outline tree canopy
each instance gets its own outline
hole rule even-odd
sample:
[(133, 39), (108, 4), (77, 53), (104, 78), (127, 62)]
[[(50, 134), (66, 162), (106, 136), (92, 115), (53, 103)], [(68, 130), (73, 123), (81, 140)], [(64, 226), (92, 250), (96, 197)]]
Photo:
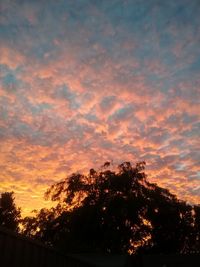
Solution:
[(0, 226), (2, 226), (14, 231), (19, 231), (19, 224), (21, 216), (21, 212), (19, 208), (16, 207), (15, 202), (14, 193), (12, 192), (5, 192), (1, 194), (0, 199)]
[(109, 162), (106, 162), (101, 170), (90, 169), (88, 175), (83, 175), (78, 173), (73, 174), (62, 181), (54, 184), (50, 187), (46, 193), (46, 197), (54, 201), (58, 201), (58, 205), (50, 210), (44, 209), (37, 213), (36, 217), (29, 217), (25, 218), (24, 223), (25, 234), (39, 238), (47, 243), (67, 252), (90, 252), (115, 253), (200, 253), (200, 206), (192, 206), (180, 200), (168, 190), (148, 181), (144, 172), (145, 166), (145, 162), (138, 163), (133, 167), (129, 162), (125, 162), (119, 165), (117, 170), (112, 170)]

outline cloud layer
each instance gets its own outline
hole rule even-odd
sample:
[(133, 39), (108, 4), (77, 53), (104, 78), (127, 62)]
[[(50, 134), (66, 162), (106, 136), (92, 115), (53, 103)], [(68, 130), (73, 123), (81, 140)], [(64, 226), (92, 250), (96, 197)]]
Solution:
[(2, 0), (1, 4), (0, 87), (0, 160), (1, 164), (0, 191), (11, 190), (15, 191), (18, 204), (22, 206), (24, 214), (28, 214), (32, 209), (51, 205), (43, 201), (43, 193), (50, 184), (63, 178), (72, 171), (85, 171), (92, 167), (97, 168), (108, 160), (112, 160), (117, 164), (123, 161), (137, 162), (144, 159), (147, 163), (147, 171), (150, 180), (170, 189), (181, 198), (193, 203), (200, 203), (200, 143), (199, 139), (200, 127), (200, 26), (199, 21), (200, 5), (198, 0), (168, 1), (155, 0), (145, 1), (141, 0), (63, 1), (45, 1), (14, 1)]

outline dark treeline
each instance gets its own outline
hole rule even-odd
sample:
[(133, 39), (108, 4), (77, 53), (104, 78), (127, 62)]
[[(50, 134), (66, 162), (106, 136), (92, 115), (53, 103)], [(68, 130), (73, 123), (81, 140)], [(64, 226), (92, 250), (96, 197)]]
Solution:
[(166, 189), (162, 188), (155, 184), (149, 182), (144, 172), (145, 162), (141, 162), (133, 166), (128, 162), (123, 162), (115, 172), (109, 162), (106, 162), (102, 168), (98, 171), (91, 169), (88, 175), (73, 174), (64, 180), (54, 184), (46, 192), (45, 197), (58, 203), (55, 208), (47, 209), (42, 209), (36, 212), (35, 216), (20, 219), (20, 210), (15, 207), (13, 193), (5, 193), (1, 195), (0, 202), (0, 224), (9, 228), (15, 231), (19, 231), (19, 222), (22, 226), (22, 233), (27, 236), (40, 240), (64, 252), (70, 253), (84, 253), (88, 252), (122, 254), (126, 253), (133, 254), (149, 253), (150, 254), (161, 253), (165, 254), (170, 253), (185, 254), (200, 253), (200, 205), (189, 205), (184, 201), (180, 200)]
[(0, 199), (0, 226), (6, 227), (7, 228), (15, 232), (18, 232), (19, 230), (19, 224), (21, 221), (21, 212), (20, 208), (17, 208), (15, 204), (14, 197), (14, 192), (5, 192), (1, 194)]

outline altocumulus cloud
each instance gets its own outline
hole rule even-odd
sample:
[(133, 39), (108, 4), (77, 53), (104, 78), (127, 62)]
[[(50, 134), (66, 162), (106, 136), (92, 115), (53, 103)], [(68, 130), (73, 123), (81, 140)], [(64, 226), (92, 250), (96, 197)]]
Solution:
[(113, 160), (116, 164), (122, 161), (132, 161), (147, 160), (147, 171), (151, 180), (169, 188), (180, 197), (194, 203), (200, 203), (199, 182), (199, 166), (200, 150), (199, 143), (200, 57), (200, 29), (199, 20), (200, 6), (198, 0), (168, 1), (105, 0), (99, 1), (22, 1), (18, 0), (12, 1), (2, 0), (1, 4), (0, 89), (0, 132), (1, 152), (0, 157), (1, 167), (1, 191), (10, 190), (16, 191), (18, 204), (23, 208), (25, 215), (33, 209), (51, 205), (43, 201), (43, 194), (49, 184), (63, 178), (68, 174), (76, 170), (85, 171), (89, 168), (101, 166), (104, 161)]

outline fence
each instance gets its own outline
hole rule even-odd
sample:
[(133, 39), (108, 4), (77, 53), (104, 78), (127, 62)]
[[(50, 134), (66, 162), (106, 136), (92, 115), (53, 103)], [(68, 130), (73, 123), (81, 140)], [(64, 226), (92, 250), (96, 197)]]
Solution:
[(0, 227), (0, 267), (96, 267), (118, 267), (127, 266), (134, 267), (194, 267), (199, 266), (200, 260), (200, 255), (146, 255), (135, 257), (130, 257), (121, 255), (100, 255), (84, 254), (64, 255), (53, 249), (46, 246), (39, 242), (30, 239), (18, 234), (12, 232), (4, 228)]
[(170, 255), (145, 255), (141, 257), (140, 262), (141, 265), (139, 266), (146, 267), (196, 267), (200, 266), (200, 255), (172, 255), (168, 254)]
[(39, 242), (30, 239), (23, 236), (19, 234), (14, 233), (4, 228), (0, 227), (0, 266), (3, 267), (83, 267), (88, 267), (89, 265), (71, 257), (68, 257), (62, 254), (57, 251), (46, 246)]

